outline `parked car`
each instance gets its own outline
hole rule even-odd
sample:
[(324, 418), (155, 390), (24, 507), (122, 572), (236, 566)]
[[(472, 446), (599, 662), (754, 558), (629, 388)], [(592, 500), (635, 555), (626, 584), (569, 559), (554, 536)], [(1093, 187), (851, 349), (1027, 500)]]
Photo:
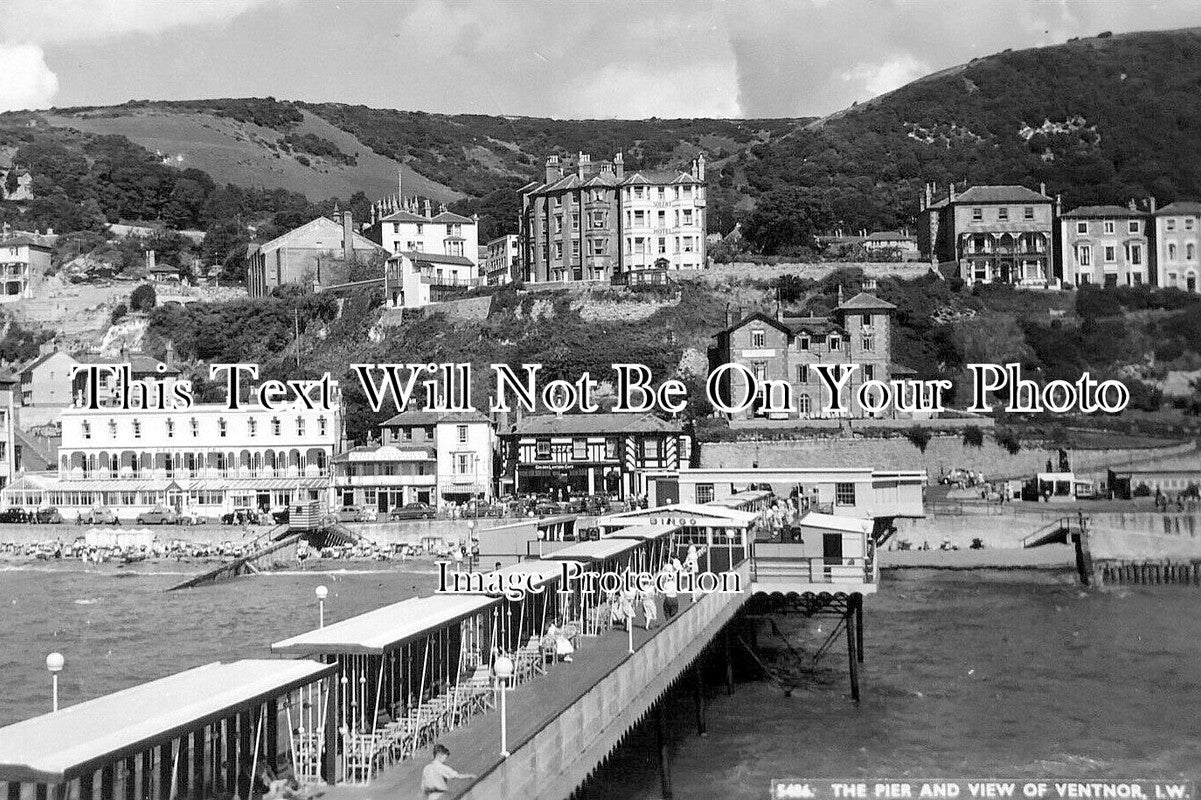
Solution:
[(336, 516), (338, 521), (343, 522), (370, 522), (375, 521), (375, 513), (369, 509), (351, 506), (338, 509)]
[(146, 525), (155, 524), (159, 525), (168, 524), (178, 524), (179, 520), (178, 514), (172, 509), (168, 508), (157, 507), (151, 510), (143, 512), (136, 517), (136, 523), (140, 525)]
[(556, 501), (545, 499), (547, 500), (539, 500), (533, 508), (535, 515), (540, 517), (557, 515), (563, 513), (563, 505)]
[(120, 521), (115, 513), (109, 507), (93, 507), (87, 512), (80, 515), (79, 521), (86, 524), (105, 524), (118, 525)]
[(30, 521), (30, 516), (29, 512), (21, 508), (13, 507), (0, 511), (0, 523), (25, 523)]
[(60, 524), (64, 521), (62, 515), (56, 507), (38, 508), (34, 514), (36, 522), (43, 524)]
[(221, 518), (222, 524), (234, 524), (238, 525), (249, 524), (258, 524), (260, 516), (259, 512), (255, 509), (251, 508), (237, 508), (232, 511), (224, 513)]
[(270, 512), (272, 520), (276, 524), (284, 524), (289, 522), (290, 516), (290, 510), (286, 507), (273, 510)]
[(202, 525), (208, 522), (207, 517), (191, 511), (184, 511), (179, 514), (177, 522), (181, 525)]
[(420, 519), (429, 520), (434, 518), (436, 511), (433, 507), (425, 503), (418, 502), (414, 502), (392, 509), (389, 514), (389, 520), (395, 521), (400, 520)]
[(491, 503), (479, 500), (474, 500), (467, 503), (462, 514), (463, 517), (474, 517), (478, 518), (491, 517), (503, 517), (507, 509), (505, 505), (500, 503)]

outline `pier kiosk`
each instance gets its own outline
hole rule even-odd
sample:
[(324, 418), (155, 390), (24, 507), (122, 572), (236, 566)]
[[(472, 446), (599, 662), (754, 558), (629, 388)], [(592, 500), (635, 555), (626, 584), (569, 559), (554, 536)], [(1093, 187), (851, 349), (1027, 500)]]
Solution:
[(628, 529), (638, 526), (657, 528), (667, 526), (674, 529), (671, 538), (672, 555), (683, 560), (690, 546), (704, 547), (699, 566), (706, 572), (720, 573), (745, 560), (750, 552), (750, 545), (761, 519), (761, 512), (747, 511), (711, 504), (676, 504), (667, 506), (625, 512), (599, 517), (597, 523), (602, 532), (602, 538), (629, 534)]
[(567, 546), (577, 539), (575, 527), (577, 517), (573, 515), (551, 516), (530, 518), (475, 530), (475, 536), (478, 540), (480, 564), (489, 569), (499, 561), (503, 566), (527, 559), (536, 558)]
[[(577, 574), (585, 572), (615, 575), (627, 570), (634, 570), (636, 564), (645, 562), (648, 545), (645, 541), (634, 539), (601, 539), (580, 542), (542, 557), (545, 561), (576, 562), (578, 566)], [(607, 591), (600, 580), (592, 581), (590, 586), (582, 579), (577, 579), (572, 586), (559, 587), (570, 591), (560, 594), (560, 613), (567, 625), (574, 625), (583, 636), (597, 636), (608, 623)]]
[(7, 784), (6, 800), (136, 800), (167, 800), (232, 793), (249, 797), (254, 775), (265, 766), (275, 775), (289, 761), (300, 783), (315, 779), (297, 738), (317, 734), (316, 747), (320, 747), (333, 667), (309, 660), (277, 660), (214, 662), (0, 729), (0, 784)]

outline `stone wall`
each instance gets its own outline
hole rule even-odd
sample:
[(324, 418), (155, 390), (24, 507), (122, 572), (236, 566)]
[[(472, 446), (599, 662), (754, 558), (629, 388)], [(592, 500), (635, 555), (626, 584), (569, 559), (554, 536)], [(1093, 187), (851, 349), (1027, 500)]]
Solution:
[(832, 262), (759, 264), (748, 262), (733, 262), (726, 264), (712, 264), (709, 269), (701, 271), (683, 271), (671, 273), (673, 278), (682, 281), (691, 280), (708, 281), (714, 283), (725, 282), (732, 278), (769, 280), (785, 275), (796, 275), (802, 278), (818, 280), (835, 271), (845, 269), (861, 269), (869, 277), (895, 276), (906, 279), (912, 279), (925, 275), (930, 269), (929, 262)]
[[(828, 467), (870, 467), (886, 469), (925, 469), (932, 479), (955, 468), (978, 470), (991, 478), (1028, 476), (1044, 470), (1048, 459), (1056, 464), (1058, 456), (1056, 449), (1024, 443), (1020, 451), (1013, 456), (986, 436), (983, 447), (965, 447), (960, 436), (933, 436), (923, 454), (902, 435), (886, 438), (818, 437), (794, 440), (770, 440), (703, 443), (700, 449), (702, 467), (767, 466)], [(1160, 455), (1170, 455), (1193, 450), (1192, 442), (1168, 447), (1079, 450), (1069, 451), (1069, 457), (1074, 471), (1104, 470), (1104, 466)]]

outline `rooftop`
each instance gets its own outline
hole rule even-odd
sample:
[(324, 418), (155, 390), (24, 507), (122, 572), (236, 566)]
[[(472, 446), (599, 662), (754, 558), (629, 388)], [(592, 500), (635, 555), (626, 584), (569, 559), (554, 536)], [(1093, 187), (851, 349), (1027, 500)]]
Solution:
[(1062, 214), (1061, 218), (1139, 218), (1147, 216), (1146, 212), (1124, 206), (1112, 205), (1093, 205), (1078, 207)]
[(1201, 214), (1201, 202), (1186, 200), (1181, 200), (1169, 204), (1155, 212), (1156, 216), (1175, 214)]
[(528, 416), (521, 419), (514, 427), (513, 434), (518, 435), (545, 435), (549, 436), (572, 435), (596, 435), (620, 433), (678, 433), (682, 430), (678, 423), (663, 420), (651, 414), (617, 413), (587, 413), (558, 416), (551, 414)]
[(379, 427), (412, 426), (427, 426), (442, 423), (449, 424), (472, 423), (487, 423), (491, 420), (480, 411), (446, 411), (406, 410), (381, 423)]
[(1034, 203), (1052, 203), (1052, 198), (1021, 185), (981, 185), (972, 187), (958, 194), (951, 200), (948, 196), (932, 203), (931, 208), (945, 207), (950, 204), (959, 204)]
[(434, 253), (428, 253), (420, 251), (402, 251), (396, 254), (405, 257), (416, 263), (441, 264), (460, 266), (473, 266), (472, 262), (464, 256), (449, 255)]

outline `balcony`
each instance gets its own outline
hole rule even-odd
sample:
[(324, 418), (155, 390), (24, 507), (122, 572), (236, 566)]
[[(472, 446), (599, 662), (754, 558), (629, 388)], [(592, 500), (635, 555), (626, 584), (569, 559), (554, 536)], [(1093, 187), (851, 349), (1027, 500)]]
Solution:
[(434, 274), (423, 272), (419, 274), (421, 282), (436, 288), (459, 288), (464, 289), (473, 288), (481, 285), (481, 279), (477, 277), (469, 278), (464, 278), (448, 276), (441, 276)]

